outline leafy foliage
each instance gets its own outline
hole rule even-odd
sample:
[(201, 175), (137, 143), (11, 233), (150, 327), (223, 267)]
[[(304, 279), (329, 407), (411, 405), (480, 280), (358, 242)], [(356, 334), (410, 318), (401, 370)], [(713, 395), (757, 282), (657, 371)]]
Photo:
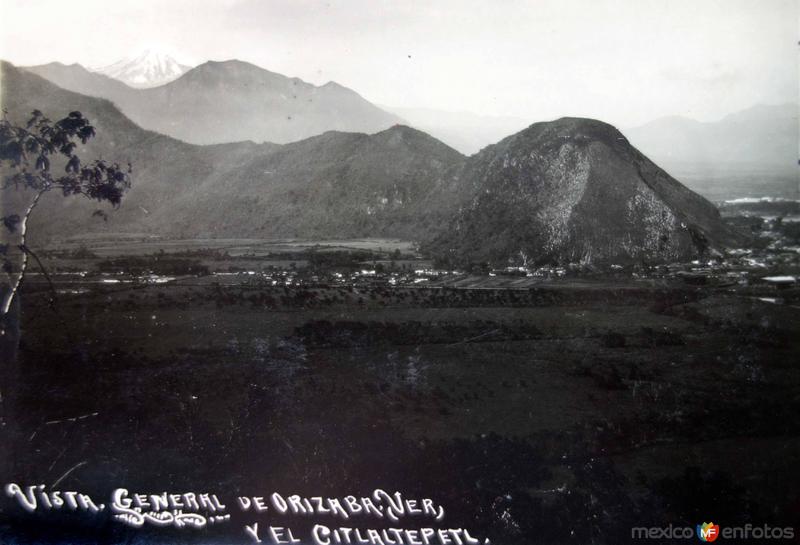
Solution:
[[(8, 120), (6, 111), (0, 123), (0, 162), (12, 168), (13, 173), (3, 180), (3, 189), (11, 187), (23, 187), (39, 191), (47, 191), (60, 188), (64, 195), (82, 195), (98, 201), (106, 201), (117, 207), (124, 193), (130, 186), (129, 175), (131, 171), (130, 163), (124, 168), (117, 164), (97, 159), (84, 165), (76, 153), (77, 141), (86, 144), (95, 134), (95, 129), (80, 112), (74, 111), (59, 121), (53, 122), (38, 110), (34, 110), (25, 128), (16, 126)], [(54, 175), (51, 169), (51, 161), (54, 156), (63, 156), (66, 161), (63, 175)]]
[[(79, 195), (118, 207), (124, 194), (130, 186), (130, 163), (125, 167), (98, 159), (84, 165), (76, 152), (79, 142), (84, 145), (95, 136), (95, 129), (80, 111), (72, 111), (63, 119), (53, 122), (38, 110), (34, 110), (25, 127), (17, 126), (9, 120), (7, 111), (3, 109), (3, 117), (0, 121), (0, 166), (3, 172), (2, 185), (3, 191), (10, 188), (34, 190), (35, 195), (23, 215), (13, 214), (0, 218), (8, 234), (19, 233), (19, 242), (16, 246), (22, 253), (23, 257), (15, 279), (11, 279), (11, 290), (3, 295), (3, 315), (7, 312), (11, 301), (21, 282), (26, 268), (28, 254), (34, 255), (26, 245), (27, 220), (43, 194), (52, 190), (60, 190), (64, 196)], [(3, 244), (3, 271), (10, 276), (16, 270), (8, 252), (9, 245)], [(53, 160), (63, 163), (63, 173), (54, 174)]]

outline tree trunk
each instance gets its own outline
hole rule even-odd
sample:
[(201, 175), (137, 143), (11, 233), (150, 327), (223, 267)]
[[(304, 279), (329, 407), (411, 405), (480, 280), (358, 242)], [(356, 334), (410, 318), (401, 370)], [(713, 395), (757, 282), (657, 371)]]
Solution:
[(0, 294), (2, 294), (2, 307), (0, 307), (0, 375), (0, 444), (5, 445), (0, 450), (0, 479), (9, 476), (13, 468), (13, 454), (19, 428), (19, 422), (17, 416), (17, 396), (20, 386), (20, 370), (18, 356), (21, 315), (18, 293), (24, 277), (28, 261), (28, 254), (26, 250), (27, 228), (30, 216), (47, 188), (39, 189), (26, 211), (21, 222), (18, 248), (22, 251), (22, 261), (17, 275), (9, 274), (10, 281), (8, 286), (0, 286)]
[[(16, 277), (11, 279), (11, 288), (3, 294), (2, 305), (0, 309), (0, 315), (4, 316), (9, 312), (11, 304), (16, 296), (23, 279), (27, 267), (28, 259), (28, 252), (26, 251), (27, 227), (30, 216), (37, 205), (41, 197), (47, 190), (47, 187), (39, 190), (28, 207), (21, 221), (19, 245), (18, 245), (22, 252), (22, 260), (19, 272)], [(0, 334), (4, 333), (0, 330)]]
[[(19, 424), (17, 417), (17, 389), (19, 388), (20, 370), (18, 358), (18, 352), (20, 336), (20, 306), (18, 298), (14, 298), (7, 313), (0, 315), (0, 328), (3, 332), (0, 336), (0, 361), (2, 365), (0, 372), (0, 446), (0, 480), (12, 475), (14, 447), (17, 443)], [(6, 287), (0, 287), (4, 296), (10, 288)]]

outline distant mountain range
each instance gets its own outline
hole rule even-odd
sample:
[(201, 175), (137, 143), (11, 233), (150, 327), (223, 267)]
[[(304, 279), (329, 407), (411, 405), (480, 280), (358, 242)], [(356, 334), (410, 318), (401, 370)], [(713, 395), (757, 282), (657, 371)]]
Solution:
[[(424, 133), (399, 125), (372, 135), (331, 131), (299, 142), (283, 145), (246, 142), (202, 146), (189, 144), (155, 132), (144, 130), (128, 119), (112, 102), (67, 91), (37, 76), (2, 63), (2, 101), (15, 120), (22, 123), (29, 112), (38, 107), (54, 118), (78, 109), (93, 121), (99, 136), (81, 151), (88, 157), (100, 156), (134, 164), (134, 183), (122, 207), (111, 215), (108, 223), (89, 218), (95, 205), (82, 199), (49, 198), (44, 207), (53, 207), (32, 222), (40, 234), (51, 236), (66, 232), (145, 232), (176, 236), (242, 236), (281, 237), (398, 236), (417, 240), (430, 225), (414, 220), (424, 215), (419, 209), (428, 205), (423, 197), (432, 182), (464, 159), (462, 155)], [(58, 223), (47, 220), (51, 217), (59, 217)]]
[(243, 141), (283, 143), (301, 140), (330, 130), (373, 133), (403, 122), (400, 118), (373, 105), (354, 91), (333, 82), (318, 86), (271, 72), (245, 62), (233, 60), (221, 62), (207, 62), (184, 73), (175, 80), (158, 87), (135, 89), (103, 74), (94, 73), (77, 64), (67, 65), (56, 63), (25, 68), (65, 89), (114, 102), (126, 116), (143, 127), (193, 144), (216, 144)]
[[(375, 133), (397, 124), (409, 124), (432, 135), (465, 154), (471, 154), (508, 135), (523, 129), (528, 123), (518, 118), (482, 116), (466, 112), (449, 112), (431, 109), (378, 107), (351, 90), (333, 82), (318, 87), (241, 61), (207, 62), (191, 69), (162, 54), (146, 52), (137, 58), (94, 72), (80, 66), (54, 63), (26, 68), (65, 89), (113, 101), (126, 116), (143, 127), (194, 144), (215, 144), (242, 141), (288, 143), (334, 130), (338, 131)], [(772, 106), (760, 105), (728, 116), (717, 122), (700, 122), (681, 117), (667, 117), (623, 131), (633, 144), (681, 179), (689, 180), (694, 187), (716, 195), (718, 190), (708, 190), (706, 181), (709, 175), (749, 172), (785, 175), (794, 175), (797, 170), (798, 148), (798, 104)], [(122, 81), (137, 85), (134, 78), (148, 88), (135, 89)], [(150, 86), (173, 78), (177, 78), (162, 85)]]
[(107, 66), (92, 69), (92, 71), (115, 79), (135, 88), (146, 88), (162, 85), (176, 79), (192, 67), (180, 63), (171, 56), (149, 48), (137, 56), (123, 59)]
[(388, 111), (392, 112), (402, 118), (412, 126), (428, 133), (464, 154), (471, 155), (507, 136), (521, 130), (529, 125), (524, 119), (513, 117), (485, 116), (463, 111), (456, 112), (422, 108), (383, 107)]
[(732, 114), (716, 122), (700, 122), (682, 117), (665, 117), (636, 128), (624, 130), (631, 142), (658, 163), (673, 172), (705, 170), (716, 171), (730, 171), (742, 169), (766, 169), (772, 171), (796, 173), (798, 163), (798, 136), (800, 128), (798, 121), (798, 104), (758, 105), (743, 111)]
[[(36, 107), (55, 119), (77, 109), (93, 120), (99, 136), (79, 151), (87, 158), (100, 156), (134, 164), (133, 188), (106, 223), (91, 216), (96, 205), (83, 199), (49, 195), (32, 221), (33, 232), (42, 238), (89, 232), (146, 233), (180, 237), (288, 237), (314, 239), (374, 236), (395, 237), (419, 241), (437, 258), (454, 263), (487, 262), (498, 264), (537, 262), (665, 260), (694, 255), (707, 248), (739, 243), (739, 237), (724, 226), (715, 207), (677, 182), (634, 149), (616, 129), (598, 121), (571, 118), (534, 125), (469, 158), (421, 131), (398, 125), (371, 135), (333, 131), (285, 145), (244, 143), (196, 146), (138, 127), (110, 102), (65, 90), (38, 76), (2, 63), (2, 100), (12, 119), (20, 122)], [(202, 89), (208, 88), (204, 70), (196, 73)], [(238, 82), (240, 64), (223, 63), (233, 70)], [(208, 66), (217, 75), (218, 66)]]

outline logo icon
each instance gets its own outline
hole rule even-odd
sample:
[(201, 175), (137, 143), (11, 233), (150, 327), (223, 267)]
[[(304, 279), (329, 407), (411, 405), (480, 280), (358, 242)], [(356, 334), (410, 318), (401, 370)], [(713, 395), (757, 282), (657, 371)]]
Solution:
[(720, 533), (719, 525), (716, 525), (712, 522), (705, 522), (701, 525), (697, 525), (697, 535), (701, 541), (706, 542), (712, 542), (716, 540)]

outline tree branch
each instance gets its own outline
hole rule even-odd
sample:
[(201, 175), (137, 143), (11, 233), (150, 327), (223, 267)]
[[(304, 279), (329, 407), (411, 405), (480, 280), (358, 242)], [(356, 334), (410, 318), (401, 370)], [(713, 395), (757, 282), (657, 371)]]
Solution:
[(50, 276), (37, 254), (26, 246), (20, 244), (19, 249), (33, 257), (42, 273), (47, 281), (52, 295), (49, 305), (58, 318), (61, 323), (67, 339), (71, 345), (74, 345), (74, 339), (70, 328), (60, 311), (60, 308), (58, 304), (58, 293)]

